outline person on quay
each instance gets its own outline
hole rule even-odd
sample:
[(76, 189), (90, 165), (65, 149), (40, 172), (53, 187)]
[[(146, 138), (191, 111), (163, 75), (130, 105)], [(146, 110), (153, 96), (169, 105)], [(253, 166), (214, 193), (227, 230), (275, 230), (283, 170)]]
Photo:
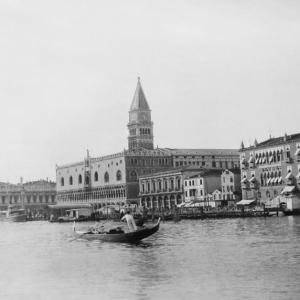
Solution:
[(122, 221), (126, 220), (127, 222), (128, 227), (130, 232), (133, 232), (137, 230), (137, 227), (133, 217), (128, 210), (122, 218), (121, 217), (121, 221)]

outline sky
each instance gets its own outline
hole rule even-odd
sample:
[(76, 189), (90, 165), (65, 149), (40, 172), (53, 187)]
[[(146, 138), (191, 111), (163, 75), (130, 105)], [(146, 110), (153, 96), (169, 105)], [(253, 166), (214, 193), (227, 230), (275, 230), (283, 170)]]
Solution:
[(256, 139), (260, 142), (268, 138), (300, 132), (299, 120), (300, 104), (300, 2), (296, 0), (229, 0), (225, 1), (177, 0), (168, 1), (120, 0), (53, 0), (49, 1), (31, 0), (0, 0), (0, 120), (1, 136), (0, 159), (0, 181), (16, 183), (23, 177), (25, 181), (44, 179), (55, 180), (55, 169), (57, 165), (80, 161), (84, 158), (88, 148), (92, 157), (96, 157), (122, 151), (127, 145), (127, 133), (128, 113), (139, 76), (152, 113), (154, 125), (155, 146), (177, 148), (239, 148), (242, 139), (247, 147)]

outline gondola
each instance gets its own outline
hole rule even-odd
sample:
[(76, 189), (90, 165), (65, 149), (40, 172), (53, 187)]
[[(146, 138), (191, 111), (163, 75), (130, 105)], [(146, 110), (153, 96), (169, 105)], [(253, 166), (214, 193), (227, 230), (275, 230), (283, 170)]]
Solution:
[(150, 236), (155, 233), (159, 230), (160, 221), (160, 217), (157, 222), (157, 223), (150, 227), (143, 227), (137, 230), (138, 231), (130, 232), (127, 233), (123, 232), (120, 233), (116, 230), (111, 230), (107, 232), (99, 233), (94, 233), (89, 230), (90, 231), (77, 231), (74, 223), (74, 234), (76, 239), (97, 240), (110, 242), (129, 243), (136, 243)]

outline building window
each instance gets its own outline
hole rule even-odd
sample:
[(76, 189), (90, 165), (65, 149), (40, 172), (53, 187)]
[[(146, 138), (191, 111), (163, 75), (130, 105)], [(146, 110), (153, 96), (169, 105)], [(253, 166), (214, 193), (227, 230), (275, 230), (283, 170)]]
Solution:
[(69, 178), (69, 185), (73, 185), (73, 179), (71, 175)]
[(94, 175), (94, 181), (97, 182), (98, 180), (98, 172), (95, 172)]
[(104, 176), (104, 182), (107, 183), (109, 182), (109, 175), (107, 171)]
[(78, 183), (81, 184), (82, 184), (82, 177), (81, 173), (78, 177)]
[(233, 183), (233, 177), (230, 177), (230, 182)]
[(64, 178), (62, 176), (61, 181), (61, 186), (64, 186)]
[(90, 179), (89, 176), (86, 176), (85, 179), (85, 184), (89, 185), (88, 184), (90, 183)]
[(172, 191), (174, 188), (174, 180), (172, 179), (170, 181), (170, 185)]
[(161, 181), (158, 182), (159, 190), (160, 192), (162, 190), (162, 186)]
[(137, 179), (137, 175), (136, 171), (132, 171), (131, 174), (131, 176), (132, 180), (136, 181)]
[(122, 179), (122, 174), (120, 170), (118, 170), (116, 174), (116, 179), (117, 181), (121, 181)]

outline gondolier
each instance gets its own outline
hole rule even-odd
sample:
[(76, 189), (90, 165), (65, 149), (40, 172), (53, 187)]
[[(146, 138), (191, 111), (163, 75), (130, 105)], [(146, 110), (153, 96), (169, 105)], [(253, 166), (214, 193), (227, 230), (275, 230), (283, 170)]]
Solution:
[(137, 230), (137, 226), (136, 225), (133, 217), (128, 210), (122, 218), (121, 217), (121, 221), (122, 221), (126, 220), (127, 221), (128, 229), (129, 227), (129, 232), (133, 232)]

